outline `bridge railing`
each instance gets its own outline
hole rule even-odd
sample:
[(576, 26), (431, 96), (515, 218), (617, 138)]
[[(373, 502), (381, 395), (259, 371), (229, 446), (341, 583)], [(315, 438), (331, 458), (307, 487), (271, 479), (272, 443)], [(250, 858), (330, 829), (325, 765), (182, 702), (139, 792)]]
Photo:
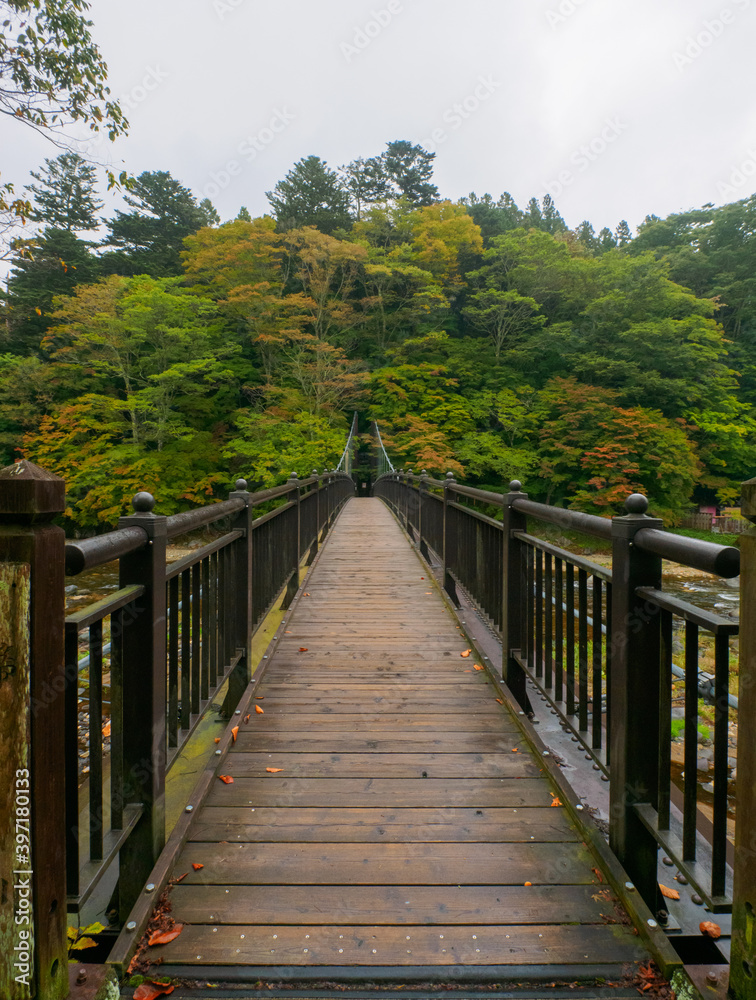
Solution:
[[(165, 843), (165, 782), (168, 771), (210, 705), (227, 684), (222, 711), (230, 717), (251, 676), (250, 648), (253, 634), (283, 591), (286, 607), (298, 590), (301, 565), (312, 558), (344, 501), (354, 494), (354, 482), (345, 474), (332, 472), (291, 479), (280, 487), (251, 494), (242, 479), (226, 501), (167, 517), (155, 514), (153, 496), (144, 492), (133, 498), (134, 514), (120, 519), (117, 530), (83, 541), (66, 541), (61, 530), (44, 523), (64, 509), (64, 483), (25, 462), (0, 473), (0, 585), (9, 576), (28, 554), (29, 539), (43, 538), (46, 550), (31, 565), (31, 602), (8, 644), (0, 626), (3, 659), (25, 662), (30, 685), (23, 719), (2, 718), (2, 738), (11, 744), (17, 727), (32, 746), (19, 768), (41, 776), (30, 797), (39, 830), (30, 832), (39, 911), (35, 917), (38, 996), (65, 996), (60, 967), (66, 973), (66, 912), (80, 912), (117, 861), (119, 865), (117, 903), (122, 919), (129, 913)], [(119, 587), (108, 597), (65, 616), (62, 572), (73, 576), (118, 560)], [(178, 561), (167, 563), (166, 542), (204, 528), (216, 536)], [(2, 988), (15, 981), (10, 969), (0, 968)], [(8, 588), (0, 588), (3, 617), (8, 616)], [(109, 688), (108, 723), (103, 731), (105, 685)], [(44, 662), (34, 643), (44, 636)], [(24, 649), (24, 620), (32, 637)]]
[[(457, 603), (459, 587), (486, 617), (502, 641), (504, 678), (524, 712), (532, 710), (529, 695), (534, 692), (559, 718), (562, 727), (584, 753), (586, 760), (610, 786), (610, 844), (654, 913), (665, 908), (657, 883), (658, 847), (674, 862), (704, 905), (716, 913), (739, 908), (732, 881), (737, 852), (727, 834), (730, 740), (739, 720), (737, 834), (743, 844), (740, 885), (756, 889), (756, 855), (750, 827), (756, 804), (749, 716), (737, 718), (738, 699), (729, 693), (733, 641), (740, 634), (739, 622), (704, 610), (663, 592), (662, 559), (728, 578), (740, 573), (740, 552), (734, 548), (682, 537), (662, 530), (662, 522), (648, 516), (645, 496), (629, 497), (625, 516), (608, 519), (532, 502), (515, 481), (506, 494), (481, 491), (456, 483), (451, 473), (445, 481), (396, 471), (379, 478), (374, 491), (392, 507), (426, 558), (436, 558), (448, 596)], [(713, 817), (711, 824), (699, 808), (698, 732), (700, 692), (713, 704)], [(612, 543), (611, 567), (601, 566), (537, 536), (535, 524), (551, 524)], [(679, 792), (671, 780), (673, 682), (685, 680), (683, 789)], [(740, 697), (753, 698), (755, 652), (740, 639)], [(741, 619), (756, 618), (756, 593), (742, 598)], [(713, 675), (702, 671), (703, 654), (714, 659)], [(745, 913), (745, 888), (740, 888), (740, 908)]]

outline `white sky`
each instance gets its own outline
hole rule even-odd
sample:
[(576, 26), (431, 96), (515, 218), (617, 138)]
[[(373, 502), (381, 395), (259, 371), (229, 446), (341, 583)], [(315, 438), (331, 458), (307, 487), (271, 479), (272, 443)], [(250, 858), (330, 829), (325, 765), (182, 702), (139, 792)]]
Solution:
[[(756, 0), (313, 0), (133, 0), (126, 6), (113, 0), (91, 0), (92, 31), (109, 65), (112, 91), (123, 98), (131, 125), (129, 138), (99, 147), (99, 157), (131, 172), (167, 169), (199, 197), (210, 194), (223, 219), (233, 218), (243, 203), (255, 217), (269, 210), (265, 195), (303, 155), (318, 154), (333, 167), (381, 152), (388, 140), (407, 139), (438, 151), (435, 180), (443, 197), (509, 191), (520, 205), (550, 189), (569, 226), (588, 218), (597, 230), (626, 218), (634, 230), (648, 213), (660, 214), (743, 198), (756, 190), (756, 61), (753, 57)], [(58, 151), (23, 126), (4, 118), (0, 125), (0, 172), (20, 189), (43, 160)], [(361, 50), (353, 43), (360, 27), (373, 35)], [(464, 119), (452, 109), (468, 101)]]

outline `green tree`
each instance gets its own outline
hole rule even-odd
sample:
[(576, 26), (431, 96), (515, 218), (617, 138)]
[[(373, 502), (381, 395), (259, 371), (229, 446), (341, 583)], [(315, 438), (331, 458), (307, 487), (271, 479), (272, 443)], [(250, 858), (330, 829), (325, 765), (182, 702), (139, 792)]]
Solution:
[(38, 181), (38, 185), (29, 185), (27, 191), (33, 196), (34, 206), (30, 218), (54, 228), (71, 232), (96, 229), (98, 224), (96, 214), (103, 205), (97, 198), (95, 192), (95, 168), (76, 153), (68, 151), (58, 156), (55, 160), (45, 158), (45, 169), (41, 172), (31, 172), (31, 176)]
[(337, 173), (329, 168), (319, 157), (313, 155), (299, 161), (288, 173), (285, 179), (277, 183), (273, 191), (265, 193), (273, 209), (280, 231), (309, 226), (313, 226), (328, 235), (351, 227), (350, 196), (342, 184)]
[(350, 197), (352, 211), (357, 221), (361, 220), (364, 209), (369, 205), (387, 200), (392, 192), (391, 183), (386, 174), (383, 160), (380, 156), (367, 159), (361, 157), (338, 169), (344, 186)]
[(502, 291), (495, 288), (488, 288), (474, 293), (470, 298), (470, 305), (464, 309), (464, 313), (474, 326), (490, 336), (494, 346), (496, 359), (499, 360), (503, 349), (528, 330), (545, 323), (546, 317), (538, 316), (539, 306), (535, 299), (521, 295), (514, 290)]
[(157, 278), (181, 275), (181, 255), (184, 239), (217, 219), (206, 204), (198, 205), (190, 190), (183, 186), (166, 171), (151, 172), (147, 170), (136, 179), (123, 200), (134, 210), (128, 213), (117, 210), (114, 218), (105, 222), (110, 232), (101, 245), (117, 249), (102, 255), (103, 273), (117, 273), (129, 276), (147, 274)]
[(488, 247), (492, 238), (514, 229), (521, 227), (524, 223), (524, 217), (509, 193), (505, 192), (496, 202), (490, 194), (486, 194), (479, 198), (474, 192), (465, 198), (461, 199), (460, 204), (464, 205), (476, 224), (481, 229), (484, 245)]
[(432, 204), (439, 196), (437, 187), (432, 182), (435, 153), (428, 152), (420, 145), (413, 144), (405, 140), (397, 140), (389, 143), (381, 158), (386, 177), (394, 189), (395, 196), (404, 198), (413, 205), (424, 206)]

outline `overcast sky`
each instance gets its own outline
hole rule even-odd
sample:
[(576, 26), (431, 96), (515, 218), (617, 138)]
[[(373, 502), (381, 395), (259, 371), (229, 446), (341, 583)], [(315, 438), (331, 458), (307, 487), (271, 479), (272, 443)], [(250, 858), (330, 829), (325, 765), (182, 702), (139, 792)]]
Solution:
[[(388, 141), (407, 138), (437, 152), (435, 179), (444, 197), (509, 191), (522, 208), (531, 196), (551, 191), (570, 228), (587, 218), (599, 229), (626, 219), (634, 230), (649, 212), (657, 215), (745, 197), (756, 190), (756, 61), (753, 57), (756, 0), (351, 0), (133, 0), (127, 5), (109, 0), (91, 0), (92, 31), (109, 65), (111, 88), (122, 100), (131, 125), (129, 138), (93, 149), (94, 155), (128, 171), (167, 170), (200, 197), (210, 195), (224, 221), (246, 205), (254, 217), (269, 210), (265, 195), (299, 158), (316, 153), (333, 166), (379, 153)], [(45, 158), (58, 152), (24, 126), (4, 118), (0, 124), (0, 171), (20, 188)]]

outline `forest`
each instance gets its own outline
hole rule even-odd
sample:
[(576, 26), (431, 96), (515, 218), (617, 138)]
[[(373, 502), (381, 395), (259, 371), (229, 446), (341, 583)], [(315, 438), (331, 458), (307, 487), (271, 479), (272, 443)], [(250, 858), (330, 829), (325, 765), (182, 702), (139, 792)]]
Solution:
[(644, 491), (654, 512), (673, 525), (696, 502), (733, 503), (756, 468), (756, 196), (717, 208), (710, 204), (663, 219), (648, 215), (634, 235), (627, 223), (597, 231), (589, 221), (569, 230), (549, 194), (520, 208), (509, 194), (444, 199), (433, 182), (434, 154), (406, 140), (396, 140), (378, 154), (334, 169), (317, 156), (302, 158), (268, 195), (271, 213), (254, 220), (244, 206), (227, 222), (167, 171), (146, 171), (127, 184), (123, 209), (102, 220), (94, 168), (72, 150), (45, 161), (27, 188), (34, 237), (18, 244), (0, 308), (0, 467), (24, 456), (66, 479), (69, 527), (88, 532), (110, 528), (140, 488), (153, 491), (163, 514), (225, 495), (239, 474), (257, 488), (338, 463), (355, 410), (365, 431), (377, 419), (393, 463), (501, 491), (516, 477), (534, 499), (607, 515), (620, 511), (628, 492)]

